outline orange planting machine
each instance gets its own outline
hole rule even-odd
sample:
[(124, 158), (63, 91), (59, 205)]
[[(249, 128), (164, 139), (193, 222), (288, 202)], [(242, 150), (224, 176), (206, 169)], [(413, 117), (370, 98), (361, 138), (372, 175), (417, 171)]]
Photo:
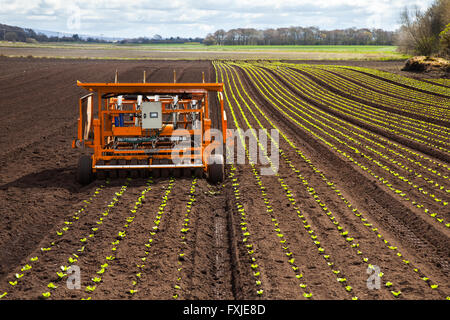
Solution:
[[(226, 141), (227, 123), (222, 97), (223, 83), (86, 83), (76, 82), (80, 86), (91, 92), (79, 100), (78, 138), (72, 142), (72, 148), (93, 148), (93, 154), (80, 156), (77, 171), (77, 180), (83, 184), (88, 184), (96, 177), (146, 176), (150, 174), (154, 177), (181, 176), (207, 177), (210, 182), (217, 183), (224, 179), (224, 168), (223, 145)], [(210, 110), (209, 103), (217, 94), (220, 110)], [(216, 115), (215, 121), (217, 128), (213, 128), (210, 113)], [(97, 99), (97, 108), (93, 107)]]

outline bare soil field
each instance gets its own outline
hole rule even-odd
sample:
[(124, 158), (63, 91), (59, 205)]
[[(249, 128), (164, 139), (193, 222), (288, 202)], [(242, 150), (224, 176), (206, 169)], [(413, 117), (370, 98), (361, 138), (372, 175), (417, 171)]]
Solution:
[[(280, 63), (213, 62), (204, 60), (174, 61), (150, 60), (146, 61), (13, 58), (2, 57), (0, 61), (0, 108), (2, 112), (0, 138), (0, 298), (7, 299), (303, 299), (448, 299), (450, 291), (449, 133), (450, 92), (447, 87), (403, 82), (403, 78), (388, 78), (384, 73), (372, 75), (365, 71), (339, 68), (340, 65), (390, 71), (398, 67), (398, 62), (373, 63), (343, 62), (329, 68)], [(226, 112), (230, 129), (278, 129), (278, 143), (268, 135), (267, 140), (279, 146), (279, 163), (276, 175), (262, 175), (260, 170), (268, 164), (227, 164), (225, 182), (217, 186), (209, 185), (205, 179), (169, 178), (121, 178), (95, 181), (83, 187), (74, 180), (80, 150), (70, 148), (77, 131), (78, 100), (85, 92), (76, 86), (76, 80), (88, 82), (112, 82), (117, 68), (120, 82), (140, 82), (145, 69), (148, 82), (171, 82), (176, 69), (177, 82), (201, 82), (203, 71), (208, 82), (223, 81)], [(81, 289), (68, 289), (66, 268), (71, 265), (80, 266)]]

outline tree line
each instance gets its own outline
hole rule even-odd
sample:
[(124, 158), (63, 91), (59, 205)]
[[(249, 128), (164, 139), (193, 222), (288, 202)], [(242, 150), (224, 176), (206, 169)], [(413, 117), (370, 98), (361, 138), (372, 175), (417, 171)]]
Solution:
[(74, 34), (70, 36), (66, 35), (62, 36), (48, 36), (42, 33), (36, 33), (33, 29), (23, 28), (19, 27), (0, 24), (0, 40), (16, 42), (79, 42), (83, 41), (88, 42), (108, 42), (104, 40), (91, 37), (85, 39), (81, 38), (78, 34)]
[(394, 41), (395, 32), (378, 29), (371, 29), (363, 28), (361, 29), (351, 28), (335, 30), (322, 30), (316, 27), (289, 27), (287, 28), (281, 28), (260, 30), (252, 28), (237, 28), (226, 31), (221, 29), (207, 35), (203, 42), (205, 45), (392, 45)]

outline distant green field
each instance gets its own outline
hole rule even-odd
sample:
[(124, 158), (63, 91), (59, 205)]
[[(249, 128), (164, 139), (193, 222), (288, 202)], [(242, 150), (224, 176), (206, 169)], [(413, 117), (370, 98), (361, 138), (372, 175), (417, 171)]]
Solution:
[(114, 58), (134, 59), (145, 58), (160, 58), (166, 56), (171, 59), (176, 58), (183, 59), (187, 57), (194, 59), (249, 59), (253, 58), (268, 59), (341, 59), (374, 60), (405, 59), (409, 57), (396, 52), (397, 46), (327, 46), (323, 45), (313, 46), (277, 45), (259, 46), (255, 45), (223, 46), (208, 46), (198, 43), (170, 44), (119, 44), (109, 43), (105, 44), (62, 42), (50, 43), (28, 43), (0, 41), (0, 53), (9, 56), (20, 56), (25, 55), (53, 57)]
[(17, 47), (40, 47), (71, 48), (90, 48), (95, 49), (99, 48), (106, 49), (127, 49), (132, 48), (150, 50), (172, 50), (183, 51), (187, 50), (218, 51), (246, 51), (250, 50), (263, 51), (292, 51), (309, 52), (313, 51), (334, 52), (341, 52), (382, 53), (396, 53), (397, 46), (363, 46), (341, 45), (336, 46), (328, 45), (241, 45), (228, 45), (220, 46), (216, 45), (208, 46), (203, 44), (197, 43), (171, 44), (116, 44), (110, 43), (104, 44), (76, 42), (67, 42), (29, 43), (0, 41), (0, 46)]

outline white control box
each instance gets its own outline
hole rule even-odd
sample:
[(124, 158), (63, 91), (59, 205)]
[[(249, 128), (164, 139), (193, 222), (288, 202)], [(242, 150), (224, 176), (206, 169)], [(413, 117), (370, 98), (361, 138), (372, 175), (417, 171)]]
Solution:
[(161, 129), (162, 127), (162, 103), (160, 102), (144, 102), (141, 107), (142, 115), (141, 120), (142, 118), (142, 129)]

